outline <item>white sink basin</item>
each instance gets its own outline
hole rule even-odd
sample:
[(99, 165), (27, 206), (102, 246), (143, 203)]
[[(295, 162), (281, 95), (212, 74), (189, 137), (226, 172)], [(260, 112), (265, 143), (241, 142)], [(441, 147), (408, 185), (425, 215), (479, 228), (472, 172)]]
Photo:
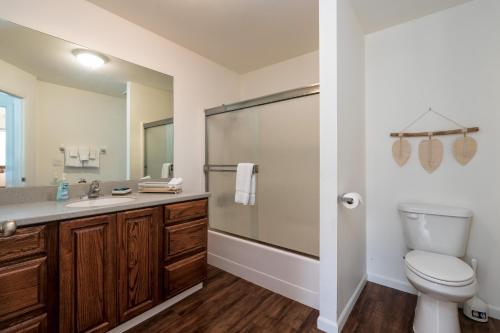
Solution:
[(75, 208), (88, 208), (105, 206), (112, 205), (127, 203), (136, 200), (135, 198), (131, 197), (112, 197), (110, 198), (103, 198), (84, 200), (71, 203), (67, 205), (66, 206), (66, 207)]

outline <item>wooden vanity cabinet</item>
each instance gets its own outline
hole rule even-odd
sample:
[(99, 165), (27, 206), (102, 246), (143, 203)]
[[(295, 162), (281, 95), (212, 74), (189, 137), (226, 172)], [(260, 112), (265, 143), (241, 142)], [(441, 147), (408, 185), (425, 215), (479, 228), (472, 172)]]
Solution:
[(19, 228), (14, 235), (0, 239), (0, 332), (4, 333), (11, 332), (52, 332), (57, 330), (57, 224), (48, 224), (48, 225)]
[(20, 228), (10, 237), (0, 238), (0, 333), (58, 333), (95, 333), (106, 332), (118, 325), (152, 308), (161, 302), (205, 280), (207, 269), (207, 239), (208, 215), (207, 200), (203, 199), (163, 206), (147, 208)]

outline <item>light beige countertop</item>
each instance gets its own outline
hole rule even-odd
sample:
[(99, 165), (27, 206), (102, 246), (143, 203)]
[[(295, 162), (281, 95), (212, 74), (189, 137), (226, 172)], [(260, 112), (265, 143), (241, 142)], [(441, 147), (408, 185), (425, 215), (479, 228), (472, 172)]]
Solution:
[[(76, 208), (66, 207), (70, 203), (82, 200), (77, 199), (61, 202), (51, 201), (47, 201), (17, 204), (0, 205), (0, 222), (11, 220), (15, 220), (18, 227), (39, 224), (48, 222), (64, 220), (129, 210), (135, 209), (162, 205), (210, 197), (210, 193), (206, 192), (200, 192), (198, 193), (164, 194), (142, 193), (133, 193), (129, 195), (117, 197), (132, 197), (136, 200), (124, 203), (98, 207)], [(103, 198), (112, 196), (103, 196)]]

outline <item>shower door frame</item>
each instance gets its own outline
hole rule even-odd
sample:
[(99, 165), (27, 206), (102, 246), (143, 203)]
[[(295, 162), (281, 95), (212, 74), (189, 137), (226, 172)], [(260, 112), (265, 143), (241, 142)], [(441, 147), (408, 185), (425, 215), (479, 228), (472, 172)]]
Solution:
[(208, 117), (224, 113), (239, 111), (249, 108), (269, 104), (315, 95), (320, 93), (320, 84), (313, 84), (306, 86), (284, 91), (256, 98), (246, 100), (230, 104), (224, 104), (220, 106), (205, 109), (205, 162), (204, 166), (205, 184), (205, 190), (209, 192), (209, 178), (208, 175), (209, 171), (208, 134), (208, 126), (207, 121)]
[[(210, 168), (208, 162), (209, 162), (208, 143), (208, 125), (207, 123), (208, 117), (224, 113), (239, 111), (249, 108), (269, 104), (320, 94), (320, 83), (284, 91), (256, 98), (246, 100), (230, 104), (226, 104), (216, 107), (205, 109), (205, 162), (203, 167), (205, 182), (205, 190), (209, 192), (209, 176)], [(319, 257), (277, 245), (269, 243), (224, 231), (219, 229), (213, 228), (209, 224), (208, 229), (219, 233), (260, 244), (300, 255), (314, 259), (319, 259)], [(217, 165), (217, 167), (233, 167), (228, 165)], [(228, 172), (233, 170), (224, 170)]]

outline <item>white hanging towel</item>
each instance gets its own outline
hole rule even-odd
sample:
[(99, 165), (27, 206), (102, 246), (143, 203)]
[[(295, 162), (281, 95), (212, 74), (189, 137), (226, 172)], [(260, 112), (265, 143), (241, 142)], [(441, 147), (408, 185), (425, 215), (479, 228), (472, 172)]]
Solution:
[(95, 168), (99, 168), (100, 166), (100, 152), (98, 149), (94, 148), (89, 148), (89, 155), (88, 161), (84, 161), (83, 163), (84, 167)]
[(170, 173), (171, 163), (164, 163), (162, 166), (161, 174), (161, 178), (168, 178), (170, 177)]
[(64, 151), (65, 162), (65, 166), (68, 167), (82, 167), (82, 164), (79, 158), (78, 153), (78, 148), (73, 146), (74, 147), (66, 147)]
[(78, 148), (78, 152), (79, 158), (81, 162), (85, 162), (89, 160), (90, 148), (89, 146), (79, 146)]
[(256, 180), (256, 175), (253, 173), (254, 165), (253, 163), (240, 163), (237, 165), (236, 180), (235, 202), (245, 205), (255, 205)]

